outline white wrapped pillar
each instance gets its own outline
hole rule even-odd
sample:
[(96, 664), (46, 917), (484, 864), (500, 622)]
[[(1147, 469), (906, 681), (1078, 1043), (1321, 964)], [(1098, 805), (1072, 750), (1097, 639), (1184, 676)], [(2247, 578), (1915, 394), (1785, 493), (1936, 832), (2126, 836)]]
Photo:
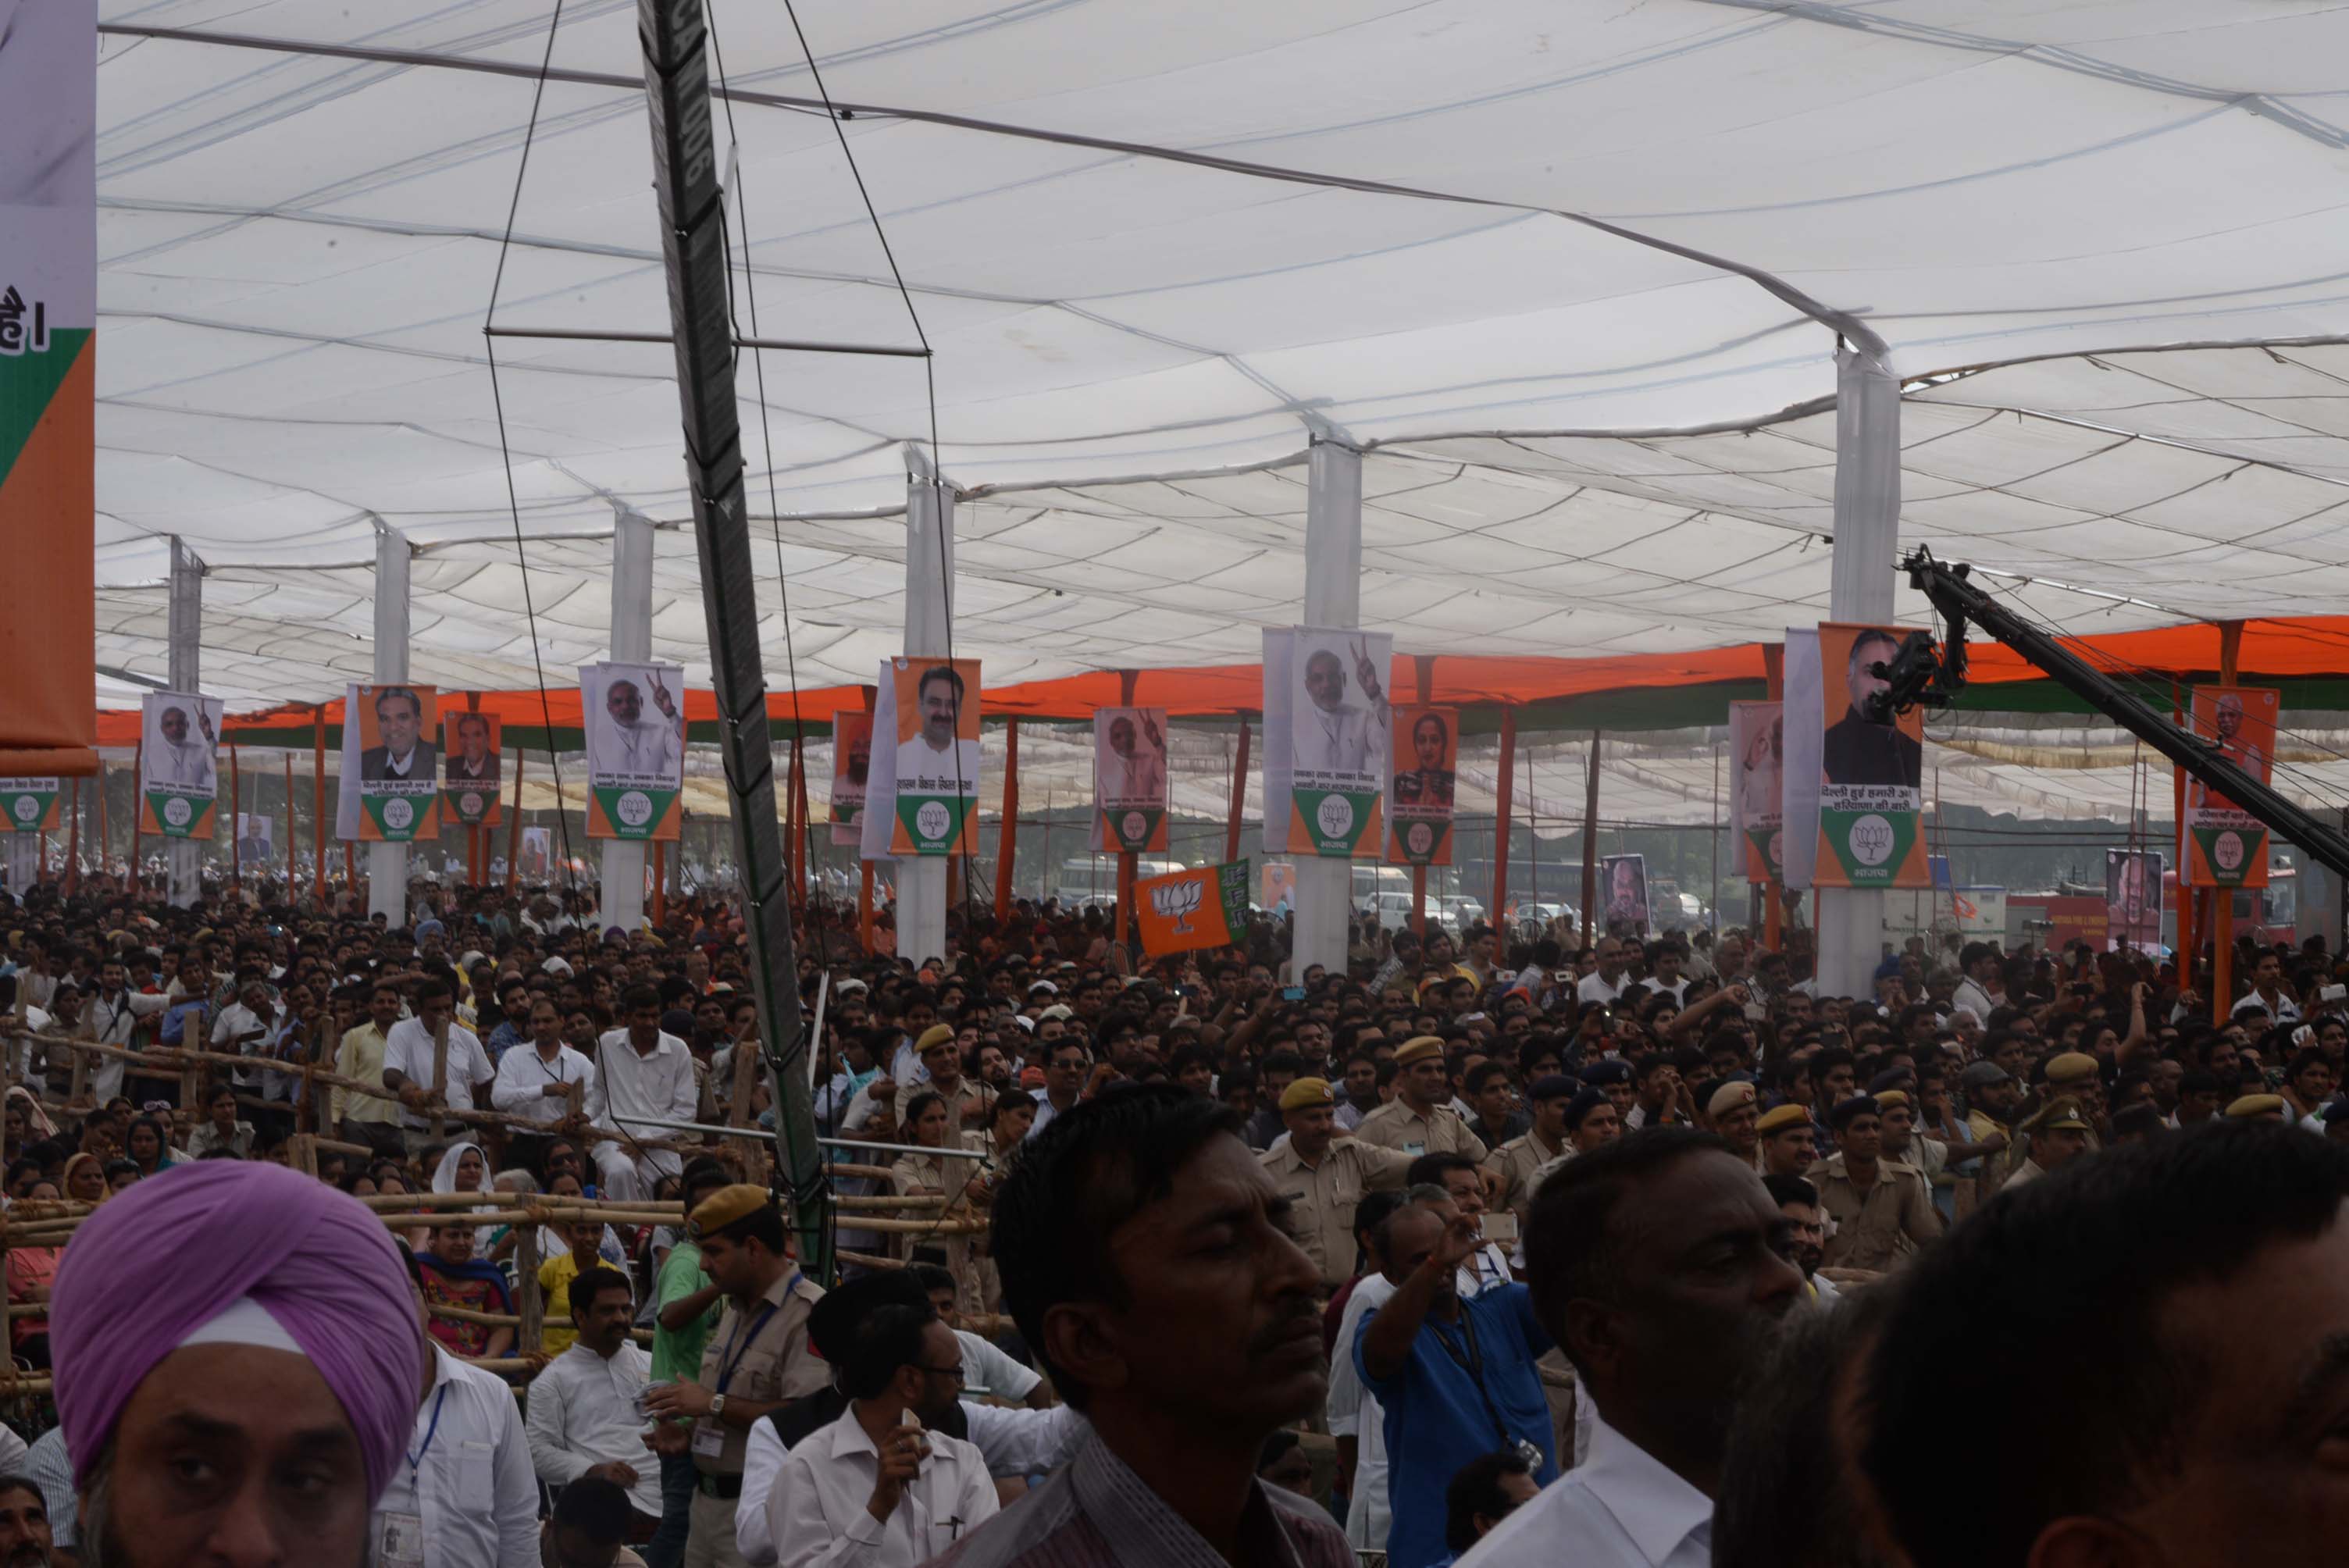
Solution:
[[(1360, 451), (1318, 435), (1309, 448), (1303, 624), (1314, 628), (1351, 629), (1360, 624), (1361, 542), (1361, 478)], [(1337, 975), (1345, 974), (1351, 886), (1349, 859), (1295, 855), (1293, 975), (1299, 984), (1309, 965), (1319, 964)]]
[[(403, 683), (409, 679), (410, 547), (403, 535), (378, 522), (375, 574), (373, 680), (377, 686)], [(383, 915), (391, 928), (406, 925), (408, 917), (409, 844), (376, 842), (367, 844), (368, 913)], [(346, 724), (357, 724), (357, 716), (346, 715)], [(425, 715), (428, 725), (438, 716)]]
[[(175, 535), (171, 541), (168, 610), (168, 675), (171, 691), (199, 695), (201, 676), (202, 589), (204, 563)], [(190, 839), (171, 839), (166, 843), (169, 903), (177, 908), (191, 907), (202, 894), (202, 843)], [(217, 803), (214, 811), (214, 833), (222, 833)], [(233, 853), (234, 822), (225, 827)]]
[[(1839, 346), (1834, 542), (1831, 560), (1830, 619), (1838, 623), (1887, 624), (1893, 620), (1901, 490), (1900, 385), (1881, 343), (1865, 346)], [(1882, 890), (1826, 890), (1819, 893), (1817, 992), (1822, 995), (1870, 997), (1884, 938), (1887, 895)]]
[[(648, 518), (625, 511), (616, 513), (611, 577), (610, 658), (618, 663), (650, 662), (654, 526)], [(606, 840), (601, 848), (601, 925), (636, 933), (645, 917), (645, 873), (648, 851), (646, 842)]]
[[(908, 477), (904, 655), (914, 657), (943, 657), (948, 655), (952, 623), (953, 497), (921, 450), (907, 447)], [(917, 963), (945, 954), (949, 857), (905, 857), (895, 861), (896, 953)], [(895, 746), (895, 737), (874, 741)]]

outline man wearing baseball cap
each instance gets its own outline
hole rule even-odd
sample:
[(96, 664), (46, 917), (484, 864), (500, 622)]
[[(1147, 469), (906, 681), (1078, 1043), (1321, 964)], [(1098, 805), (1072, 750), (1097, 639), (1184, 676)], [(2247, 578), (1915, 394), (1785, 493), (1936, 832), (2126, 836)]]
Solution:
[(738, 1184), (722, 1188), (694, 1209), (687, 1222), (688, 1238), (699, 1247), (703, 1269), (726, 1297), (726, 1311), (705, 1350), (698, 1377), (647, 1390), (646, 1408), (663, 1420), (649, 1439), (659, 1452), (690, 1452), (698, 1473), (684, 1568), (742, 1568), (747, 1562), (736, 1541), (735, 1509), (742, 1490), (747, 1434), (752, 1426), (786, 1401), (819, 1392), (830, 1383), (829, 1370), (809, 1346), (808, 1320), (823, 1292), (801, 1274), (791, 1254), (784, 1216), (762, 1186)]
[(1399, 1150), (1413, 1158), (1431, 1152), (1464, 1152), (1481, 1161), (1488, 1150), (1459, 1115), (1450, 1108), (1451, 1090), (1442, 1039), (1427, 1034), (1408, 1039), (1395, 1053), (1397, 1099), (1363, 1117), (1355, 1135), (1364, 1143)]
[(1257, 1157), (1291, 1207), (1295, 1239), (1315, 1264), (1325, 1292), (1334, 1291), (1353, 1276), (1355, 1252), (1353, 1223), (1356, 1206), (1367, 1191), (1401, 1190), (1413, 1156), (1335, 1133), (1335, 1098), (1327, 1079), (1306, 1076), (1288, 1084), (1278, 1103), (1288, 1139)]

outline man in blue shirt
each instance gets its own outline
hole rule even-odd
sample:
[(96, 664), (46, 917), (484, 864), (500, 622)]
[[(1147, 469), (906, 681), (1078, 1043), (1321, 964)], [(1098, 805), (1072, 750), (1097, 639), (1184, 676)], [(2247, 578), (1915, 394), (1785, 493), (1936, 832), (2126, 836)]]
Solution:
[(1428, 1568), (1445, 1556), (1446, 1489), (1463, 1457), (1508, 1448), (1523, 1454), (1540, 1484), (1557, 1479), (1551, 1422), (1535, 1364), (1553, 1343), (1534, 1315), (1526, 1286), (1512, 1281), (1464, 1300), (1457, 1293), (1456, 1270), (1484, 1244), (1477, 1222), (1447, 1206), (1408, 1206), (1386, 1222), (1386, 1277), (1398, 1287), (1392, 1299), (1363, 1319), (1351, 1349), (1358, 1370), (1383, 1409), (1392, 1522), (1387, 1545), (1392, 1568)]

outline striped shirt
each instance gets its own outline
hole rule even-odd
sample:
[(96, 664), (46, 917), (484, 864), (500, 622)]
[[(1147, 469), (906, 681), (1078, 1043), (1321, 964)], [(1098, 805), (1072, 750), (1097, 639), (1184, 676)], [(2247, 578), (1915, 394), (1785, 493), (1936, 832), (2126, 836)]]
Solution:
[[(1225, 1559), (1096, 1436), (1090, 1438), (1071, 1463), (1014, 1508), (997, 1516), (931, 1563), (947, 1568), (1226, 1568)], [(1242, 1560), (1281, 1563), (1287, 1568), (1355, 1568), (1355, 1553), (1328, 1514), (1308, 1500), (1256, 1480), (1242, 1522)]]

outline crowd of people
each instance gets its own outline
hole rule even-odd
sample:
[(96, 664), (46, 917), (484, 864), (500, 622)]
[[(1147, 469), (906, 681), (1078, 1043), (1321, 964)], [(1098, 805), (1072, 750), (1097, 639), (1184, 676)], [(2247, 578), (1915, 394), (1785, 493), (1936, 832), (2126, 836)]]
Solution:
[[(1257, 916), (1236, 948), (1152, 959), (1133, 953), (1104, 910), (959, 908), (938, 955), (868, 954), (843, 911), (819, 902), (795, 917), (812, 1111), (842, 1192), (874, 1199), (835, 1218), (836, 1275), (819, 1280), (759, 1141), (715, 1128), (796, 1130), (765, 1067), (740, 917), (721, 895), (682, 897), (637, 931), (603, 927), (587, 892), (416, 886), (406, 925), (254, 893), (173, 908), (94, 882), (0, 906), (10, 1334), (21, 1377), (0, 1460), (0, 1563), (305, 1563), (444, 1568), (1152, 1563), (1471, 1564), (2106, 1564), (2315, 1561), (2329, 1538), (2349, 1405), (2349, 1268), (2335, 1220), (2349, 1186), (2348, 1011), (2323, 946), (2241, 950), (2230, 1007), (2149, 954), (1915, 941), (1885, 955), (1868, 997), (1819, 995), (1800, 930), (1781, 952), (1714, 935), (1354, 930), (1342, 973), (1290, 962), (1284, 923)], [(2251, 1490), (2265, 1497), (2249, 1549), (2238, 1518)]]

